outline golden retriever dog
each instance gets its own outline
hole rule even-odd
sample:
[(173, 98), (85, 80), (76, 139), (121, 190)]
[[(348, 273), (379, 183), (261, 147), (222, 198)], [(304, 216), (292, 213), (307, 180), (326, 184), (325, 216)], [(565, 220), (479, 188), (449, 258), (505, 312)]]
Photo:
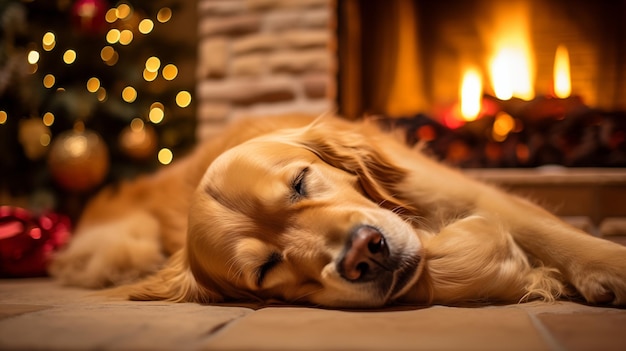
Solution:
[(290, 116), (240, 121), (196, 149), (190, 156), (149, 176), (107, 189), (95, 197), (85, 210), (72, 242), (53, 262), (50, 272), (63, 283), (90, 287), (123, 286), (113, 290), (131, 299), (210, 303), (243, 301), (315, 305), (329, 307), (379, 307), (394, 303), (419, 304), (512, 303), (534, 299), (582, 298), (590, 303), (626, 306), (626, 247), (581, 232), (531, 202), (472, 179), (431, 159), (418, 149), (409, 148), (393, 134), (380, 131), (372, 121), (351, 122), (333, 117), (312, 118)]

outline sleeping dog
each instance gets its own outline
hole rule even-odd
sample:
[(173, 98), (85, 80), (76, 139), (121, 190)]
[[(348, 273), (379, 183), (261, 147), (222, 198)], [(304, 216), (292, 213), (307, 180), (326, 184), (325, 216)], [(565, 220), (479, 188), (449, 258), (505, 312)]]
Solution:
[(164, 300), (208, 303), (242, 301), (277, 302), (335, 307), (378, 307), (394, 303), (424, 304), (513, 303), (534, 299), (550, 301), (561, 298), (580, 297), (592, 304), (626, 305), (626, 248), (583, 233), (529, 201), (477, 181), (430, 158), (368, 121), (352, 122), (333, 117), (285, 116), (247, 120), (232, 124), (219, 135), (201, 145), (187, 158), (154, 174), (103, 191), (87, 205), (70, 245), (55, 258), (50, 272), (64, 283), (90, 287), (121, 286), (113, 290), (133, 300)]

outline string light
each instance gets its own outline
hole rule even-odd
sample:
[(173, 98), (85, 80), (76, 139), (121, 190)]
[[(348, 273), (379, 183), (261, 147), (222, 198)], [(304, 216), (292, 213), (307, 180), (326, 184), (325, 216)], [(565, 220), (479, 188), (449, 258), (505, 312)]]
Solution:
[(158, 74), (158, 72), (151, 72), (146, 69), (144, 69), (143, 72), (143, 77), (146, 81), (150, 82), (155, 80)]
[(46, 51), (50, 51), (55, 47), (56, 43), (56, 41), (55, 34), (51, 32), (46, 32), (42, 38), (42, 45), (44, 50)]
[(162, 23), (164, 23), (170, 20), (172, 16), (172, 12), (170, 8), (164, 7), (159, 10), (157, 14), (157, 20)]
[(121, 34), (119, 30), (115, 28), (113, 28), (108, 31), (106, 35), (106, 40), (109, 44), (113, 44), (117, 43), (120, 39), (120, 34)]
[(35, 50), (31, 50), (28, 54), (27, 58), (28, 62), (32, 65), (36, 64), (39, 60), (40, 56), (39, 52)]
[(4, 124), (6, 123), (8, 119), (8, 115), (6, 111), (0, 110), (0, 124)]
[(51, 74), (48, 74), (44, 76), (43, 83), (44, 87), (48, 88), (52, 88), (54, 85), (56, 80), (55, 76)]
[(40, 137), (39, 141), (42, 146), (48, 146), (50, 143), (51, 139), (51, 135), (48, 133), (42, 133), (40, 136)]
[(162, 122), (164, 118), (164, 111), (162, 107), (160, 106), (155, 106), (155, 104), (153, 104), (153, 108), (152, 106), (149, 113), (149, 118), (152, 123), (157, 124), (158, 124)]
[(191, 101), (191, 95), (188, 91), (184, 91), (184, 90), (179, 92), (176, 96), (176, 102), (179, 107), (184, 108), (190, 105)]
[(138, 118), (135, 118), (131, 121), (130, 126), (131, 130), (135, 132), (139, 132), (143, 130), (144, 128), (144, 123), (142, 119)]
[(121, 3), (117, 8), (117, 17), (122, 20), (125, 19), (131, 15), (132, 11), (131, 7), (127, 4), (125, 3)]
[(131, 30), (125, 29), (123, 30), (122, 30), (120, 34), (119, 43), (123, 45), (128, 45), (132, 42), (133, 38), (133, 34)]
[(76, 51), (72, 50), (73, 49), (69, 49), (64, 53), (63, 57), (63, 61), (68, 65), (74, 63), (77, 57)]
[(161, 164), (166, 165), (170, 164), (171, 163), (173, 159), (173, 155), (172, 151), (167, 148), (162, 148), (158, 153), (158, 159)]
[(100, 82), (98, 78), (94, 77), (93, 77), (89, 79), (87, 83), (87, 90), (92, 93), (94, 93), (98, 91), (100, 87)]
[(115, 8), (112, 8), (108, 10), (105, 15), (105, 20), (109, 23), (114, 23), (118, 18), (117, 11), (119, 11)]
[(145, 69), (150, 72), (157, 72), (160, 67), (160, 62), (159, 58), (152, 56), (154, 57), (151, 57), (146, 60)]
[(178, 74), (178, 68), (173, 64), (167, 64), (163, 69), (162, 74), (164, 78), (165, 79), (169, 81), (175, 79)]
[(55, 119), (55, 118), (54, 114), (50, 112), (47, 112), (43, 115), (42, 120), (44, 124), (44, 125), (50, 127), (54, 123)]
[(103, 61), (106, 62), (112, 59), (115, 53), (115, 50), (110, 46), (105, 46), (101, 51), (100, 56)]
[(135, 101), (137, 97), (137, 92), (133, 87), (129, 86), (128, 86), (124, 88), (122, 92), (122, 96), (123, 100), (129, 103), (131, 103)]
[(105, 89), (102, 87), (100, 87), (97, 92), (97, 97), (98, 101), (102, 102), (106, 101), (107, 97), (106, 89)]
[(153, 29), (154, 28), (154, 24), (152, 20), (148, 19), (143, 19), (139, 24), (138, 26), (139, 32), (145, 35), (145, 34), (149, 34)]

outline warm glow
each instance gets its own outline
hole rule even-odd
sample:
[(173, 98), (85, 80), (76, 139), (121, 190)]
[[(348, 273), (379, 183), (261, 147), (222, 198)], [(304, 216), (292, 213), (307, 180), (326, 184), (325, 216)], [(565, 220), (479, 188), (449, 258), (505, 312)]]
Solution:
[(77, 55), (75, 51), (71, 49), (70, 49), (66, 51), (63, 56), (63, 60), (67, 65), (74, 63), (76, 59)]
[(106, 12), (105, 19), (108, 23), (112, 23), (116, 21), (118, 19), (117, 14), (117, 9), (115, 8), (111, 8)]
[(115, 54), (115, 50), (110, 46), (105, 46), (101, 51), (101, 59), (106, 62), (110, 61), (114, 56)]
[(27, 59), (30, 64), (36, 64), (39, 60), (40, 56), (39, 52), (35, 50), (31, 50), (28, 54), (28, 55)]
[(173, 159), (173, 155), (172, 151), (166, 148), (162, 148), (158, 153), (158, 159), (161, 164), (166, 165), (171, 163)]
[(106, 89), (105, 89), (102, 87), (100, 87), (97, 92), (97, 97), (98, 101), (102, 102), (106, 101), (107, 96)]
[(145, 65), (145, 69), (150, 72), (157, 72), (160, 67), (160, 59), (154, 56), (147, 59)]
[(119, 53), (118, 55), (117, 51), (113, 50), (111, 57), (107, 60), (105, 62), (108, 66), (112, 66), (116, 64), (117, 63), (119, 59)]
[(460, 92), (461, 115), (465, 121), (472, 121), (477, 118), (481, 109), (482, 91), (482, 81), (480, 73), (475, 69), (468, 69), (463, 76)]
[(513, 97), (517, 97), (526, 100), (531, 100), (535, 97), (534, 84), (535, 65), (532, 55), (532, 49), (530, 44), (528, 8), (527, 4), (519, 2), (494, 2), (494, 26), (491, 31), (495, 34), (491, 41), (492, 46), (491, 50), (492, 54), (489, 63), (492, 84), (496, 97), (502, 100), (507, 100)]
[(148, 19), (143, 19), (139, 24), (138, 28), (140, 33), (144, 34), (148, 34), (149, 33), (153, 30), (154, 26), (154, 24), (152, 20)]
[(121, 3), (117, 8), (117, 17), (120, 19), (124, 19), (131, 15), (132, 11), (131, 7), (127, 4), (125, 3)]
[(100, 87), (100, 82), (98, 78), (94, 77), (91, 77), (87, 82), (87, 90), (92, 93), (93, 93), (97, 92)]
[(143, 73), (143, 80), (144, 78), (147, 82), (151, 82), (156, 79), (156, 78), (159, 73), (160, 72), (151, 72), (144, 68)]
[(554, 73), (554, 92), (557, 97), (562, 98), (566, 98), (570, 96), (571, 92), (571, 86), (570, 67), (569, 54), (567, 49), (564, 45), (559, 45), (556, 51), (553, 75)]
[(139, 118), (135, 118), (131, 121), (130, 126), (131, 130), (134, 132), (139, 132), (143, 130), (144, 128), (144, 121)]
[(165, 7), (161, 9), (160, 9), (157, 14), (157, 20), (162, 23), (164, 23), (170, 20), (172, 16), (172, 12), (170, 8)]
[(106, 40), (109, 44), (113, 44), (117, 43), (120, 39), (120, 35), (121, 35), (120, 31), (118, 29), (112, 28), (114, 29), (109, 30), (106, 35)]
[(44, 87), (48, 88), (52, 88), (54, 85), (56, 80), (55, 76), (51, 74), (47, 74), (43, 79), (43, 83)]
[(145, 80), (150, 82), (155, 80), (158, 74), (158, 72), (153, 72), (149, 71), (146, 69), (144, 69), (143, 72), (143, 77)]
[(56, 43), (55, 34), (51, 32), (46, 32), (48, 33), (45, 33), (42, 39), (42, 45), (45, 51), (50, 51), (54, 48)]
[(42, 120), (44, 124), (45, 125), (49, 127), (53, 125), (55, 118), (54, 114), (50, 112), (47, 112), (43, 115)]
[(513, 129), (515, 126), (515, 121), (512, 116), (504, 112), (497, 113), (497, 115), (493, 125), (492, 134), (493, 139), (500, 142), (505, 140), (508, 135)]
[(129, 86), (128, 86), (124, 88), (122, 92), (122, 96), (123, 100), (129, 103), (131, 103), (135, 101), (137, 97), (137, 92), (133, 87)]
[(0, 111), (0, 124), (5, 124), (8, 118), (8, 115), (5, 111), (1, 110)]
[(180, 91), (176, 96), (176, 102), (178, 106), (184, 108), (188, 106), (191, 102), (191, 95), (189, 92), (185, 91)]
[(151, 107), (149, 114), (149, 118), (152, 123), (157, 124), (162, 122), (164, 118), (164, 112), (162, 107), (154, 106), (154, 104), (152, 105), (155, 107)]
[(128, 45), (132, 42), (133, 38), (133, 34), (131, 30), (125, 29), (120, 32), (120, 34), (119, 43), (123, 45)]
[(169, 81), (175, 79), (178, 74), (178, 68), (173, 64), (167, 64), (163, 69), (162, 74), (164, 78), (165, 79)]

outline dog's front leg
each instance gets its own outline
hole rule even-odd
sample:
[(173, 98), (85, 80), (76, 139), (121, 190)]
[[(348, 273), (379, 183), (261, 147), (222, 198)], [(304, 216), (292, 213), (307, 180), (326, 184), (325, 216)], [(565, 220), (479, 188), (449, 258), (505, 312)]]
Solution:
[(567, 224), (538, 206), (526, 200), (492, 188), (482, 190), (477, 201), (478, 208), (498, 214), (506, 224), (518, 245), (530, 255), (536, 257), (546, 265), (558, 268), (570, 284), (572, 284), (589, 303), (611, 303), (617, 305), (626, 305), (626, 247), (589, 235)]

